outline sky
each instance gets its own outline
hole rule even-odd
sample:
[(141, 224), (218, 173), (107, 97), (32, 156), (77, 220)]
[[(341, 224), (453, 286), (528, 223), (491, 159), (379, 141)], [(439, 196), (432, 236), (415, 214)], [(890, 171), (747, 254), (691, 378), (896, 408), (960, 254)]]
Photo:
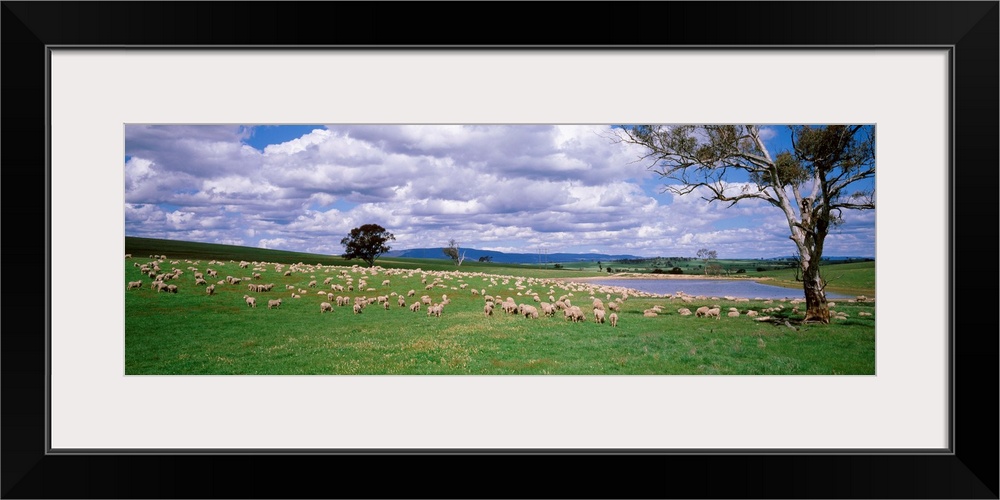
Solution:
[[(345, 252), (340, 242), (355, 227), (374, 222), (396, 236), (389, 244), (393, 250), (446, 246), (453, 238), (461, 248), (524, 253), (567, 252), (693, 257), (701, 247), (716, 251), (719, 258), (767, 258), (797, 254), (785, 217), (779, 209), (756, 199), (734, 204), (703, 201), (701, 192), (680, 196), (664, 192), (666, 180), (651, 171), (639, 148), (610, 140), (615, 130), (610, 125), (125, 125), (125, 234), (129, 236), (236, 245), (334, 255)], [(875, 210), (844, 211), (845, 223), (830, 231), (823, 255), (875, 257)], [(761, 133), (772, 156), (790, 146), (787, 127), (768, 125)], [(727, 179), (737, 188), (744, 179)]]

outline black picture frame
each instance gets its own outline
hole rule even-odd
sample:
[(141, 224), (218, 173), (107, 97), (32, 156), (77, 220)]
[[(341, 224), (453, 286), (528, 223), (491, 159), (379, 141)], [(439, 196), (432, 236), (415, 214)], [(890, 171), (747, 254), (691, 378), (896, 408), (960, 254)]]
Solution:
[[(9, 287), (3, 297), (9, 325), (2, 335), (2, 494), (4, 498), (198, 498), (415, 497), (706, 498), (998, 498), (996, 277), (973, 268), (993, 255), (982, 250), (982, 242), (996, 242), (998, 147), (999, 2), (576, 2), (572, 3), (414, 2), (3, 2), (2, 8), (3, 140), (2, 157), (8, 191), (4, 221), (13, 240), (3, 247)], [(944, 454), (589, 454), (499, 453), (225, 454), (48, 454), (46, 438), (49, 305), (48, 288), (60, 285), (49, 272), (50, 236), (48, 227), (47, 46), (82, 47), (130, 46), (257, 47), (402, 46), (521, 47), (652, 47), (952, 47), (953, 147), (950, 266), (952, 292), (949, 307), (974, 307), (975, 314), (952, 314), (952, 450)], [(365, 480), (373, 471), (381, 480)]]

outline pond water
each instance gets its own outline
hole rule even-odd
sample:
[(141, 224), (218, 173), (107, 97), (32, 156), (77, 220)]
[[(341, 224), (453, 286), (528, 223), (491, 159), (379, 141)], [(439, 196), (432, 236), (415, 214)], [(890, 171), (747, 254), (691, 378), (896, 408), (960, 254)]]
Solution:
[[(671, 295), (680, 292), (695, 296), (721, 297), (728, 296), (747, 298), (779, 299), (784, 298), (791, 299), (804, 298), (804, 293), (802, 289), (794, 289), (762, 284), (748, 279), (730, 280), (709, 279), (704, 280), (694, 279), (600, 279), (586, 281), (589, 283), (606, 286), (624, 287), (649, 293)], [(827, 299), (838, 299), (855, 298), (851, 295), (826, 292)]]

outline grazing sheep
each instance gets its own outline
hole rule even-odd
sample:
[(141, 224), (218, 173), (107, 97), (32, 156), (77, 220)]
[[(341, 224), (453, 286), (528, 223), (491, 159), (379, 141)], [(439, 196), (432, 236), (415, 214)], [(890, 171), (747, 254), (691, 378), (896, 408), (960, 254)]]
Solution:
[(657, 317), (658, 315), (657, 313), (651, 310), (645, 310), (643, 314), (644, 317)]
[(327, 312), (327, 311), (332, 312), (333, 312), (333, 305), (327, 302), (322, 302), (320, 305), (321, 314)]
[(383, 305), (385, 310), (389, 310), (390, 308), (390, 304), (387, 300), (386, 302), (383, 302)]
[(740, 315), (741, 314), (737, 311), (731, 311), (727, 312), (727, 314), (728, 317), (739, 317)]
[(362, 312), (363, 308), (363, 306), (361, 304), (357, 303), (353, 306), (353, 310), (354, 314), (359, 314)]
[(705, 315), (707, 316), (705, 317), (715, 317), (716, 320), (719, 320), (721, 317), (721, 312), (720, 308), (716, 307), (717, 308), (712, 308), (707, 311)]
[(215, 290), (215, 284), (211, 284), (213, 285), (209, 285), (206, 289), (207, 294), (209, 295), (213, 295)]
[(134, 289), (138, 289), (142, 287), (142, 281), (140, 280), (138, 281), (134, 281), (128, 282), (127, 289), (128, 290)]
[(537, 308), (531, 305), (524, 304), (520, 312), (525, 318), (529, 318), (538, 319), (539, 315)]
[(411, 296), (415, 295), (415, 290), (412, 289), (407, 292), (407, 297), (411, 297)]
[(749, 310), (746, 312), (746, 316), (750, 317), (754, 317), (758, 316), (758, 312), (754, 310)]
[(424, 305), (430, 305), (432, 304), (432, 300), (430, 296), (426, 295), (425, 295), (421, 297), (421, 300)]
[(554, 315), (555, 311), (555, 307), (551, 304), (547, 302), (542, 302), (540, 305), (541, 309), (544, 316), (550, 317)]
[(595, 307), (594, 312), (594, 319), (595, 323), (602, 324), (605, 322), (605, 310), (601, 309), (596, 309)]
[(268, 301), (267, 305), (268, 309), (277, 308), (281, 305), (282, 301), (280, 298), (279, 299), (273, 300), (268, 300)]
[(301, 296), (293, 292), (291, 295), (291, 298), (296, 299), (302, 298), (301, 297)]
[(695, 314), (696, 317), (702, 317), (706, 316), (710, 308), (706, 306), (703, 306), (696, 309)]
[(488, 317), (493, 315), (493, 311), (494, 307), (492, 302), (485, 304), (483, 311), (484, 315)]
[(685, 316), (690, 315), (693, 313), (687, 308), (680, 308), (679, 307), (678, 312), (681, 316)]
[(859, 313), (858, 311), (858, 316), (872, 316), (872, 313), (864, 311), (860, 311)]
[(427, 312), (428, 316), (440, 317), (443, 311), (443, 304), (438, 304), (427, 308)]
[(406, 302), (404, 297), (400, 295), (398, 298), (397, 302), (399, 307), (406, 307)]
[(501, 304), (501, 307), (504, 312), (508, 314), (514, 314), (519, 312), (519, 308), (513, 300), (509, 299)]
[(415, 312), (419, 311), (421, 306), (421, 302), (417, 301), (419, 302), (414, 302), (410, 307), (411, 312)]
[(246, 304), (250, 307), (255, 308), (256, 306), (256, 299), (253, 297), (248, 296), (250, 295), (244, 295), (243, 297), (245, 300)]
[(585, 316), (581, 308), (577, 306), (570, 306), (565, 310), (564, 314), (569, 321), (576, 322), (580, 322), (585, 321)]
[(616, 313), (612, 312), (609, 316), (608, 318), (611, 326), (613, 327), (617, 327), (618, 320), (618, 316)]
[(390, 280), (384, 280), (381, 285), (384, 286), (390, 286)]
[(207, 285), (207, 282), (202, 278), (196, 278), (195, 283), (197, 285)]

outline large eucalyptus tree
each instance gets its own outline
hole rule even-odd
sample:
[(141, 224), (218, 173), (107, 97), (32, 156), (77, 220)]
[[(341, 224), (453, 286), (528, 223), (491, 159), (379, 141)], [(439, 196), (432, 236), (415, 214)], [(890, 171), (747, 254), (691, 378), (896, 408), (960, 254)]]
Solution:
[[(728, 202), (730, 207), (746, 199), (761, 199), (781, 210), (787, 221), (791, 240), (796, 243), (807, 308), (804, 321), (830, 323), (830, 314), (825, 292), (826, 282), (820, 272), (824, 241), (832, 228), (842, 223), (844, 210), (875, 209), (875, 192), (873, 178), (875, 174), (875, 130), (869, 125), (789, 126), (781, 132), (790, 134), (791, 149), (774, 153), (765, 145), (759, 125), (630, 125), (616, 128), (616, 140), (642, 146), (645, 152), (641, 159), (651, 162), (649, 168), (668, 180), (666, 190), (679, 196), (695, 192), (708, 193), (704, 200)], [(743, 182), (733, 182), (734, 172), (743, 172)]]

